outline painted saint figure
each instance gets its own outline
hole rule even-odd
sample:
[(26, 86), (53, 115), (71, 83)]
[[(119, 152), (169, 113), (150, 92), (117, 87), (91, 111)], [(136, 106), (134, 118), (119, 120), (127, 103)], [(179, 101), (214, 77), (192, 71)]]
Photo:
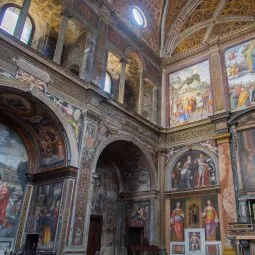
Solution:
[(198, 160), (198, 175), (199, 173), (198, 180), (198, 186), (199, 188), (202, 184), (202, 188), (204, 186), (208, 186), (209, 184), (209, 178), (208, 163), (207, 165), (203, 155), (201, 153)]
[(192, 252), (194, 252), (200, 250), (200, 240), (194, 231), (191, 237), (190, 242)]
[(183, 231), (184, 233), (184, 215), (185, 215), (183, 210), (181, 207), (181, 202), (177, 202), (176, 204), (176, 208), (173, 210), (170, 221), (171, 225), (172, 240), (175, 241), (183, 241), (184, 236)]
[(204, 219), (205, 225), (205, 233), (206, 241), (215, 241), (216, 239), (216, 233), (217, 227), (219, 222), (218, 215), (215, 209), (212, 205), (212, 204), (211, 200), (207, 200), (207, 205), (204, 210), (202, 215)]

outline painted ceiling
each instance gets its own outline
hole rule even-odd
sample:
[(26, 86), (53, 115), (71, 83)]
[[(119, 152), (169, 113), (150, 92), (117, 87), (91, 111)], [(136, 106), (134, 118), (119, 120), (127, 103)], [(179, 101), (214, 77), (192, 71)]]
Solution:
[(224, 37), (241, 31), (255, 25), (255, 1), (251, 0), (172, 0), (170, 3), (165, 25), (165, 35), (164, 49), (162, 53), (162, 57), (168, 58), (172, 56), (186, 53), (213, 41), (217, 41)]
[[(160, 34), (161, 20), (164, 0), (131, 0), (127, 1), (121, 0), (110, 0), (116, 12), (131, 28), (154, 52), (159, 53), (160, 47)], [(147, 27), (140, 27), (134, 24), (133, 19), (132, 12), (132, 8), (136, 6), (139, 7), (143, 12), (146, 18), (147, 22)]]

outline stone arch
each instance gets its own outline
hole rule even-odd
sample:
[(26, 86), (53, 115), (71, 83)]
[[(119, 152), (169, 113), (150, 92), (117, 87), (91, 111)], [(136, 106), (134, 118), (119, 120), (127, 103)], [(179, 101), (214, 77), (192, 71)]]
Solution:
[(216, 154), (214, 152), (199, 145), (193, 145), (190, 147), (191, 146), (187, 146), (179, 150), (171, 159), (168, 163), (166, 168), (167, 176), (165, 184), (165, 190), (168, 191), (172, 189), (172, 172), (176, 164), (181, 158), (184, 154), (185, 153), (191, 150), (201, 151), (202, 152), (209, 156), (213, 161), (214, 164), (216, 168), (216, 177), (217, 185), (219, 182), (219, 169), (218, 158)]
[(163, 56), (164, 57), (170, 57), (174, 49), (175, 43), (177, 39), (182, 26), (191, 14), (194, 9), (200, 4), (201, 0), (188, 0), (187, 2), (182, 9), (167, 32), (166, 36), (165, 41)]
[(18, 81), (19, 80), (12, 79), (0, 78), (0, 88), (3, 89), (13, 90), (13, 91), (25, 93), (30, 93), (31, 97), (33, 96), (33, 97), (44, 105), (49, 111), (51, 115), (52, 116), (53, 116), (57, 123), (59, 123), (60, 127), (64, 132), (65, 137), (66, 141), (66, 149), (69, 156), (69, 164), (75, 167), (78, 167), (79, 157), (77, 141), (73, 130), (66, 116), (53, 101), (50, 100), (45, 94), (40, 91), (36, 89), (34, 89), (30, 92), (26, 92), (28, 91), (28, 85)]
[(132, 56), (136, 61), (138, 64), (139, 68), (145, 72), (147, 70), (146, 65), (146, 61), (145, 63), (144, 59), (140, 53), (136, 50), (130, 47), (126, 49), (125, 54), (127, 60), (128, 56)]
[(254, 106), (252, 107), (251, 108), (240, 111), (239, 112), (232, 115), (228, 122), (230, 125), (234, 125), (238, 124), (238, 122), (244, 118), (247, 118), (247, 122), (249, 118), (254, 119), (255, 117), (251, 115), (254, 115), (255, 113), (255, 106)]
[(149, 165), (149, 169), (148, 170), (150, 178), (151, 189), (158, 189), (158, 181), (156, 168), (150, 155), (146, 148), (133, 136), (131, 135), (121, 134), (123, 135), (114, 135), (108, 138), (101, 143), (98, 147), (95, 153), (94, 158), (94, 159), (91, 166), (93, 174), (96, 170), (96, 168), (97, 162), (101, 154), (106, 147), (112, 143), (116, 141), (125, 141), (133, 143), (140, 151), (146, 159)]

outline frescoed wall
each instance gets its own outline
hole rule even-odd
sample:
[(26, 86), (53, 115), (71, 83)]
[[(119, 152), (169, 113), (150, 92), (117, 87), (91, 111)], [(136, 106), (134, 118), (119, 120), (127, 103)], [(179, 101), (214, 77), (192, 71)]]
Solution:
[(52, 184), (47, 184), (39, 186), (37, 191), (35, 200), (30, 228), (30, 233), (39, 233), (39, 237), (38, 248), (43, 249), (53, 249), (56, 231), (58, 220), (59, 208), (61, 200), (62, 192), (62, 182)]
[[(174, 199), (170, 201), (170, 213), (169, 217), (170, 229), (170, 254), (205, 254), (206, 245), (216, 246), (213, 248), (217, 248), (220, 244), (221, 239), (220, 235), (219, 212), (217, 196), (215, 195), (208, 195), (208, 196)], [(212, 246), (210, 249), (213, 250)]]
[(238, 110), (246, 108), (250, 106), (255, 105), (255, 39), (250, 41), (246, 42), (236, 46), (229, 49), (225, 52), (225, 58), (227, 73), (228, 83), (230, 94), (230, 101), (232, 110)]
[(0, 122), (0, 239), (1, 243), (6, 241), (6, 237), (13, 244), (19, 222), (19, 217), (21, 212), (23, 199), (24, 194), (26, 185), (25, 180), (25, 175), (28, 171), (28, 155), (25, 147), (21, 139), (14, 131), (4, 124)]
[(244, 131), (238, 132), (239, 149), (240, 159), (239, 161), (241, 165), (241, 171), (243, 182), (243, 187), (245, 191), (254, 191), (255, 189), (254, 187), (255, 183), (255, 129), (250, 129)]
[(103, 221), (101, 243), (101, 249), (100, 254), (104, 255), (105, 254), (113, 254), (114, 252), (116, 240), (117, 213), (118, 205), (118, 200), (119, 188), (117, 175), (110, 165), (104, 165), (104, 167), (97, 167), (97, 173), (98, 177), (95, 186), (93, 196), (91, 214), (103, 216)]
[(176, 72), (169, 75), (170, 93), (170, 126), (173, 127), (204, 119), (213, 113), (211, 86), (209, 66), (209, 61), (205, 61), (189, 67)]
[(34, 131), (33, 135), (34, 135), (36, 140), (38, 141), (40, 153), (40, 165), (47, 168), (64, 165), (66, 156), (66, 152), (65, 143), (61, 132), (51, 116), (47, 113), (45, 109), (37, 104), (20, 95), (11, 93), (0, 93), (0, 107), (8, 114), (14, 115), (23, 122), (29, 125)]
[(148, 202), (136, 202), (128, 204), (127, 205), (127, 211), (126, 220), (127, 228), (131, 227), (134, 228), (144, 228), (144, 236), (145, 240), (142, 241), (145, 242), (145, 243), (149, 241), (150, 235), (149, 223), (150, 219), (150, 203)]
[(211, 158), (204, 152), (197, 150), (189, 150), (182, 154), (182, 155), (177, 161), (177, 162), (172, 169), (168, 179), (168, 187), (172, 190), (181, 190), (208, 187), (212, 186), (217, 185), (217, 181), (216, 168), (215, 164), (212, 158)]

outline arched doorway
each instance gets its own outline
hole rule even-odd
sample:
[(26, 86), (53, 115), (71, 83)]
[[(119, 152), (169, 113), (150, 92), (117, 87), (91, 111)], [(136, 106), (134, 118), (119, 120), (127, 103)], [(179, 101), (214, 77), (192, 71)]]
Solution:
[[(20, 84), (20, 89), (16, 89), (2, 86), (0, 94), (0, 156), (0, 242), (4, 244), (0, 248), (0, 252), (8, 248), (19, 248), (23, 246), (25, 241), (29, 235), (38, 235), (38, 249), (54, 250), (61, 254), (65, 244), (55, 241), (67, 238), (67, 233), (64, 233), (63, 228), (62, 217), (69, 214), (74, 184), (74, 179), (76, 174), (75, 169), (69, 166), (74, 158), (71, 148), (77, 148), (74, 144), (75, 139), (70, 143), (70, 132), (68, 120), (62, 112), (48, 99), (44, 95), (39, 93), (34, 95), (22, 91), (22, 84)], [(66, 210), (63, 205), (67, 203), (66, 193), (70, 191), (69, 206)], [(70, 170), (74, 173), (70, 178)]]
[(154, 200), (151, 190), (154, 181), (151, 172), (151, 166), (143, 152), (140, 148), (130, 141), (118, 140), (107, 145), (102, 152), (98, 160), (95, 173), (96, 177), (92, 199), (90, 226), (88, 245), (88, 255), (93, 254), (97, 251), (104, 255), (109, 254), (116, 254), (120, 255), (130, 251), (131, 246), (140, 246), (152, 244), (157, 231), (152, 233), (151, 229), (155, 222), (155, 209), (152, 205)]

